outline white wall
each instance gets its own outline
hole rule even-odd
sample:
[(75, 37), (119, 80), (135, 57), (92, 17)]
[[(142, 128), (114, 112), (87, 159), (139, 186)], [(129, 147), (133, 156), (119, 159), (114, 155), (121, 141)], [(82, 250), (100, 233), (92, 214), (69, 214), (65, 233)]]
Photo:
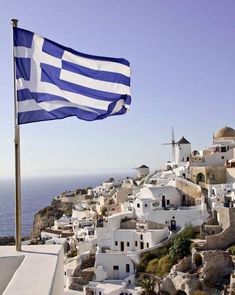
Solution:
[(183, 227), (198, 220), (206, 220), (209, 216), (205, 204), (202, 204), (202, 205), (190, 207), (187, 207), (187, 209), (179, 210), (156, 210), (145, 216), (145, 220), (152, 221), (158, 223), (166, 224), (170, 225), (170, 220), (174, 218), (176, 221), (176, 225), (182, 227)]
[[(168, 185), (170, 186), (145, 187), (141, 189), (139, 197), (135, 199), (134, 204), (134, 211), (137, 217), (142, 217), (151, 212), (155, 209), (158, 208), (162, 208), (162, 199), (164, 195), (165, 197), (165, 204), (167, 208), (170, 205), (176, 205), (180, 206), (181, 204), (181, 197), (179, 191), (173, 186)], [(158, 202), (159, 205), (154, 207), (152, 204), (154, 202)], [(167, 205), (167, 201), (169, 201), (169, 205)]]
[(150, 172), (148, 167), (146, 168), (137, 168), (136, 170), (137, 178), (140, 178), (144, 176), (147, 176), (149, 173)]
[(178, 165), (183, 162), (187, 162), (188, 161), (187, 158), (189, 158), (191, 154), (191, 144), (177, 144), (175, 148), (175, 154), (176, 162)]
[(84, 218), (85, 217), (91, 217), (95, 214), (92, 211), (88, 210), (80, 210), (72, 209), (72, 217), (70, 218), (76, 218), (80, 220)]
[[(6, 246), (0, 247), (0, 259), (6, 259), (5, 262), (13, 257), (17, 257), (17, 259), (21, 259), (23, 253), (24, 258), (23, 262), (19, 266), (15, 265), (16, 267), (14, 275), (4, 291), (3, 295), (26, 295), (39, 294), (64, 295), (64, 266), (63, 261), (64, 257), (63, 248), (57, 245), (36, 245), (34, 246), (23, 246), (21, 252), (17, 252), (14, 246)], [(9, 269), (9, 267), (2, 268), (3, 264), (1, 262), (1, 269), (6, 272), (12, 269), (13, 263)], [(3, 278), (0, 275), (0, 280)]]
[(113, 229), (119, 229), (121, 220), (122, 219), (126, 217), (128, 218), (132, 218), (133, 216), (133, 212), (126, 212), (124, 213), (120, 213), (114, 214), (108, 217), (108, 222), (104, 222), (104, 227), (98, 228), (96, 229), (97, 241), (98, 245), (102, 246), (103, 247), (111, 247), (112, 245), (112, 233)]
[[(96, 273), (96, 267), (101, 265), (106, 272), (107, 274), (107, 279), (117, 279), (122, 280), (134, 273), (134, 268), (133, 263), (129, 257), (122, 253), (112, 254), (114, 253), (97, 253), (96, 255), (95, 270)], [(119, 278), (115, 277), (115, 273), (113, 269), (113, 266), (118, 266), (119, 268)], [(126, 272), (126, 264), (129, 264), (130, 272)]]
[[(121, 242), (124, 242), (124, 251), (137, 251), (141, 249), (140, 245), (142, 241), (144, 244), (144, 249), (152, 247), (156, 245), (166, 238), (168, 237), (169, 233), (167, 226), (166, 228), (157, 230), (149, 230), (145, 232), (138, 232), (135, 230), (122, 229), (116, 230), (113, 231), (112, 240), (112, 249), (117, 251), (121, 251)], [(118, 244), (117, 246), (115, 243), (116, 241)], [(136, 243), (137, 241), (137, 245), (136, 247)], [(127, 246), (128, 244), (129, 242), (129, 246)]]
[(24, 257), (22, 254), (21, 256), (13, 257), (1, 257), (0, 260), (0, 294), (3, 294), (3, 292), (12, 278), (17, 269), (20, 265), (24, 259)]
[(199, 156), (198, 158), (198, 156), (191, 158), (190, 162), (190, 166), (224, 166), (224, 163), (228, 160), (232, 159), (234, 157), (234, 153), (233, 149), (228, 150), (230, 151), (224, 152), (217, 152), (210, 154), (212, 155)]

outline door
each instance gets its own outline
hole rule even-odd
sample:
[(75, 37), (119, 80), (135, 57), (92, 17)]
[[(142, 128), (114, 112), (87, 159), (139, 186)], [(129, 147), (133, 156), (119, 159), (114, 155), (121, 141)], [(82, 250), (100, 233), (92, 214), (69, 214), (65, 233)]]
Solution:
[(120, 244), (121, 248), (121, 251), (124, 251), (124, 242), (122, 240)]
[(162, 208), (166, 209), (165, 208), (166, 206), (165, 195), (162, 195)]
[(115, 279), (119, 279), (119, 266), (118, 265), (114, 265), (113, 268), (113, 278)]
[(171, 231), (176, 230), (176, 222), (173, 218), (171, 221)]

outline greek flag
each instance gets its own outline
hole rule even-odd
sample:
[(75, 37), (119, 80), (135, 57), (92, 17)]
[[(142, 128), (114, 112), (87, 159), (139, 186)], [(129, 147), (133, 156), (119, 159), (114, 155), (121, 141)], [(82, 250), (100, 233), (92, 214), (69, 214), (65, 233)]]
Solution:
[(16, 85), (18, 109), (18, 124), (23, 124), (33, 122), (60, 119), (70, 116), (75, 116), (80, 119), (89, 121), (103, 119), (109, 116), (125, 114), (131, 102), (130, 91), (130, 68), (129, 63), (126, 59), (95, 56), (82, 53), (58, 44), (29, 31), (15, 27), (13, 32), (14, 36), (14, 52), (16, 71)]

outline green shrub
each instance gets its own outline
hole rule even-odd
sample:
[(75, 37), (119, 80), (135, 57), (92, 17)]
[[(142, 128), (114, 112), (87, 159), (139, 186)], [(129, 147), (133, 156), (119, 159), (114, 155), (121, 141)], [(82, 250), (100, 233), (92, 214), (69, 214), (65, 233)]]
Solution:
[(158, 264), (156, 274), (161, 277), (170, 272), (170, 270), (173, 265), (172, 261), (169, 255), (166, 255), (162, 257), (158, 262)]
[(142, 254), (140, 260), (140, 261), (137, 267), (137, 271), (140, 272), (144, 272), (147, 267), (148, 263), (152, 260), (156, 258), (160, 259), (162, 257), (168, 254), (169, 250), (167, 247), (162, 247)]
[(168, 254), (169, 253), (169, 249), (166, 247), (160, 247), (162, 248), (158, 248), (154, 250), (153, 249), (153, 253), (156, 258), (160, 258)]
[(186, 238), (190, 239), (194, 237), (195, 235), (193, 231), (193, 229), (191, 225), (189, 226), (188, 226), (177, 236), (180, 237)]
[(156, 295), (158, 294), (154, 291), (157, 283), (158, 283), (157, 278), (156, 278), (153, 276), (147, 275), (149, 276), (144, 276), (140, 277), (137, 281), (137, 286), (139, 286), (143, 288), (143, 292), (140, 294), (145, 295)]
[(140, 261), (137, 266), (137, 268), (136, 266), (137, 272), (144, 272), (146, 268), (147, 264), (145, 261), (140, 260)]
[(153, 258), (155, 259), (150, 260), (147, 265), (145, 269), (145, 272), (152, 273), (156, 273), (158, 265), (159, 259), (157, 258)]
[(231, 255), (235, 255), (235, 245), (233, 246), (232, 246), (229, 248), (228, 249), (229, 254)]
[(173, 263), (177, 262), (177, 260), (178, 260), (189, 254), (190, 254), (190, 248), (191, 242), (189, 238), (182, 236), (177, 236), (174, 241), (172, 246), (170, 247), (169, 252), (170, 259), (171, 259)]

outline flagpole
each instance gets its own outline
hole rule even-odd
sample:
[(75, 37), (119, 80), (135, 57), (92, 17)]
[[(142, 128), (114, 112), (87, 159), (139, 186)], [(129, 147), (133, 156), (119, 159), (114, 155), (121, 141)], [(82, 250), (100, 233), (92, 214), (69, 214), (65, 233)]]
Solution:
[[(18, 107), (17, 103), (16, 82), (16, 69), (14, 57), (14, 39), (13, 42), (13, 62), (14, 84), (14, 119), (15, 137), (14, 141), (15, 149), (15, 235), (16, 249), (17, 251), (21, 251), (21, 185), (20, 164), (20, 127), (18, 124)], [(18, 20), (16, 19), (12, 19), (11, 22), (12, 28), (17, 27)]]

